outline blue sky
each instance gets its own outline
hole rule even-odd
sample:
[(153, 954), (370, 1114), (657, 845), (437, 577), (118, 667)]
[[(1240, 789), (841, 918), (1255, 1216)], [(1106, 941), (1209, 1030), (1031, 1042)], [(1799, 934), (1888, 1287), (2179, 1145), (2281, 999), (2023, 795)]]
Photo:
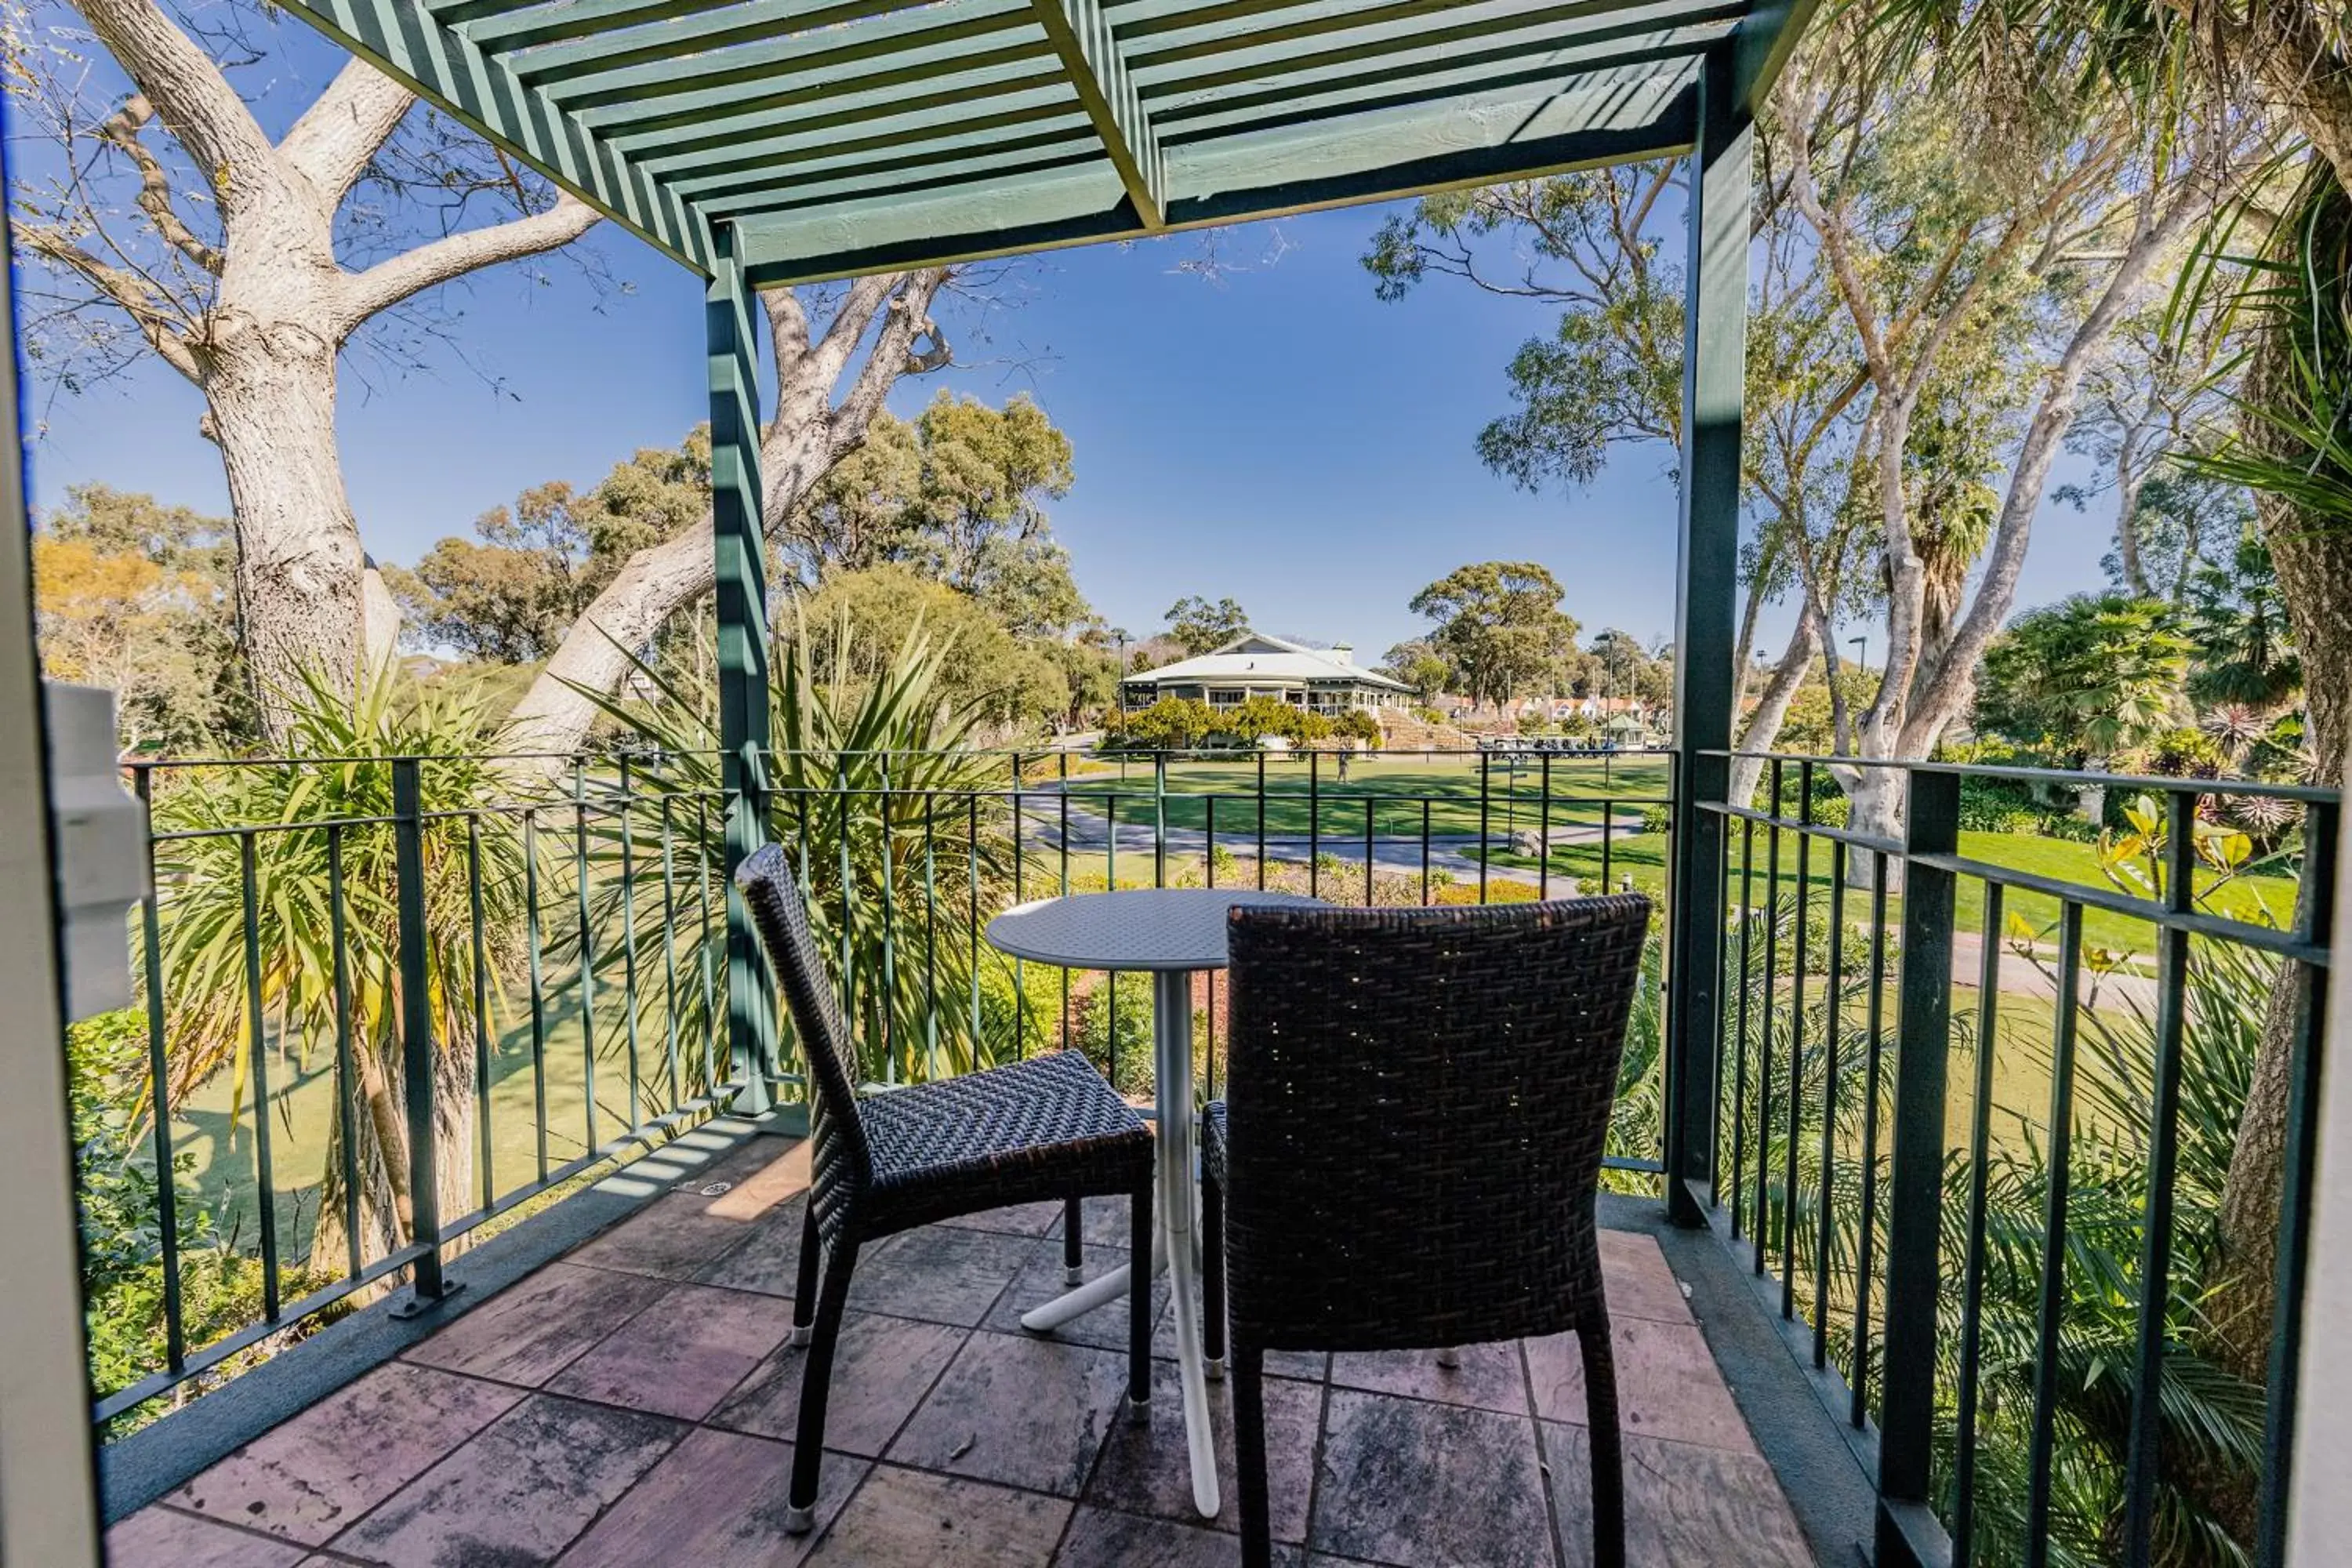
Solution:
[[(894, 405), (909, 412), (942, 384), (992, 400), (1029, 390), (1072, 437), (1078, 481), (1052, 514), (1083, 587), (1108, 620), (1144, 633), (1181, 594), (1237, 597), (1261, 628), (1356, 644), (1368, 658), (1423, 628), (1405, 605), (1417, 589), (1466, 560), (1537, 559), (1555, 570), (1588, 634), (1614, 624), (1648, 641), (1673, 628), (1675, 497), (1663, 447), (1623, 447), (1596, 484), (1576, 494), (1526, 494), (1484, 470), (1471, 447), (1479, 426), (1508, 406), (1504, 367), (1518, 342), (1549, 324), (1543, 309), (1436, 279), (1396, 305), (1378, 302), (1358, 259), (1384, 209), (1370, 206), (1228, 232), (1217, 247), (1228, 268), (1213, 282), (1177, 264), (1202, 254), (1199, 237), (1059, 252), (1021, 264), (986, 310), (944, 314), (963, 366), (899, 389)], [(600, 293), (562, 262), (538, 285), (519, 272), (490, 273), (452, 288), (462, 347), (403, 377), (348, 363), (340, 416), (347, 482), (368, 548), (402, 563), (526, 486), (558, 477), (589, 484), (635, 447), (673, 443), (704, 415), (698, 281), (608, 224), (587, 239), (627, 289)], [(157, 365), (114, 384), (35, 405), (47, 423), (33, 456), (37, 502), (54, 505), (68, 484), (89, 479), (225, 511), (218, 457), (197, 434), (200, 399)], [(2105, 520), (2046, 506), (2018, 603), (2028, 605), (2096, 583)], [(274, 129), (334, 68), (324, 44), (296, 42), (263, 118)]]

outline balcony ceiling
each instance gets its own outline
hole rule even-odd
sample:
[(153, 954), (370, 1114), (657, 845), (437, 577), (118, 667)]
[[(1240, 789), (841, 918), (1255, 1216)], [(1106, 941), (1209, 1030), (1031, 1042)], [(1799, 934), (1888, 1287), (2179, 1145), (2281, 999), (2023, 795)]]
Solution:
[(1681, 152), (1694, 141), (1701, 57), (1726, 45), (1735, 95), (1748, 104), (1775, 73), (1809, 0), (289, 0), (291, 10), (677, 259), (709, 271), (717, 226), (734, 225), (737, 253), (754, 284), (809, 280), (1218, 224)]

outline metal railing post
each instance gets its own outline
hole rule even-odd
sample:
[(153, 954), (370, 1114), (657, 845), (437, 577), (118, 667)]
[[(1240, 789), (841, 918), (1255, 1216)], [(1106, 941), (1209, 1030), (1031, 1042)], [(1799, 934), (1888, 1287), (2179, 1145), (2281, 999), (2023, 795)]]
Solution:
[(411, 1219), (409, 1242), (425, 1249), (412, 1265), (412, 1294), (394, 1310), (394, 1316), (407, 1317), (426, 1310), (462, 1287), (444, 1279), (436, 1129), (437, 1053), (433, 1029), (419, 763), (414, 757), (393, 759), (392, 773), (403, 1056), (403, 1091), (405, 1109)]
[(1930, 1498), (1936, 1414), (1943, 1181), (1957, 879), (1950, 870), (1917, 864), (1919, 855), (1954, 855), (1958, 850), (1960, 790), (1957, 773), (1914, 771), (1908, 775), (1895, 1096), (1885, 1254), (1876, 1563), (1883, 1568), (1904, 1568), (1925, 1561), (1914, 1542), (1941, 1538)]

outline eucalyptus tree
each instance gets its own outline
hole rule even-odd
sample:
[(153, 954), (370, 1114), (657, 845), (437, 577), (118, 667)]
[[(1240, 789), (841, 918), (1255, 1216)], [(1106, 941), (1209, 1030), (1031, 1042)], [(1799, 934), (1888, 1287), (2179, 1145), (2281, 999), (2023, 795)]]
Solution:
[(281, 728), (307, 668), (348, 690), (366, 649), (387, 649), (397, 619), (387, 595), (371, 593), (361, 537), (344, 484), (335, 430), (339, 374), (347, 351), (362, 345), (404, 364), (451, 324), (418, 303), (441, 283), (568, 245), (597, 221), (594, 210), (522, 174), (478, 142), (414, 109), (413, 95), (363, 61), (349, 61), (279, 137), (268, 135), (238, 82), (267, 89), (257, 7), (178, 14), (152, 0), (71, 0), (110, 61), (83, 52), (74, 29), (50, 26), (16, 39), (9, 83), (22, 126), (43, 146), (12, 192), (16, 241), (36, 279), (24, 321), (29, 359), (58, 387), (76, 390), (143, 358), (161, 362), (203, 394), (202, 432), (219, 447), (235, 521), (237, 616), (247, 662), (267, 722)]

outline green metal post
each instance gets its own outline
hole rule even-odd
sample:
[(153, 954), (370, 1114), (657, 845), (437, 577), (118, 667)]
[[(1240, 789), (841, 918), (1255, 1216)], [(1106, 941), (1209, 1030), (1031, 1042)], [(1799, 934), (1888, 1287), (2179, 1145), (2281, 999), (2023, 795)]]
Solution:
[(1679, 1225), (1703, 1226), (1706, 1211), (1687, 1184), (1706, 1178), (1714, 1140), (1716, 1060), (1720, 1037), (1725, 818), (1705, 806), (1725, 801), (1734, 705), (1739, 491), (1753, 132), (1734, 91), (1734, 59), (1719, 47), (1705, 61), (1688, 207), (1684, 413), (1675, 704), (1674, 827), (1671, 847), (1668, 953), (1666, 1193), (1671, 1215)]
[(424, 1249), (412, 1267), (412, 1294), (392, 1310), (394, 1317), (410, 1317), (436, 1304), (460, 1287), (443, 1278), (436, 1123), (437, 1050), (433, 1033), (430, 946), (426, 925), (420, 775), (416, 759), (400, 758), (392, 763), (399, 965), (402, 997), (403, 1084), (406, 1122), (412, 1222), (408, 1240)]
[(759, 468), (760, 420), (750, 295), (736, 252), (734, 229), (722, 225), (715, 231), (714, 270), (706, 293), (719, 692), (721, 782), (726, 799), (724, 864), (727, 874), (729, 1029), (739, 1110), (755, 1114), (769, 1110), (777, 1042), (772, 989), (748, 907), (731, 881), (736, 868), (765, 841), (769, 719), (762, 490)]

